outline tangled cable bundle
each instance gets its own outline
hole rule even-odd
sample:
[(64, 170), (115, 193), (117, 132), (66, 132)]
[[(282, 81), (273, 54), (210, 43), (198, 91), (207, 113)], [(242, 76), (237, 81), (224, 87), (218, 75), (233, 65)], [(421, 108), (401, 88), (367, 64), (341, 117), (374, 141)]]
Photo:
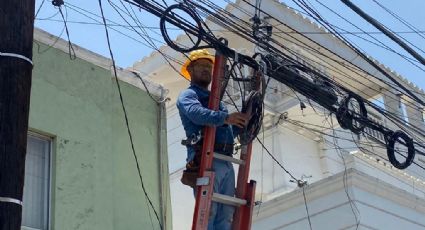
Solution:
[[(342, 100), (341, 104), (336, 113), (336, 115), (338, 122), (343, 129), (348, 129), (352, 131), (352, 132), (356, 134), (360, 134), (364, 129), (366, 124), (357, 122), (358, 126), (356, 126), (354, 118), (363, 120), (367, 120), (367, 111), (364, 102), (358, 98), (352, 95), (348, 96)], [(359, 107), (359, 113), (355, 112), (357, 111), (350, 110), (349, 105), (352, 100), (354, 100), (358, 103)]]
[(262, 122), (263, 116), (263, 102), (261, 93), (257, 91), (251, 91), (247, 99), (243, 105), (241, 113), (245, 113), (251, 115), (248, 123), (245, 127), (243, 132), (240, 135), (240, 142), (244, 145), (250, 143), (258, 134), (260, 130)]
[[(215, 13), (208, 9), (199, 2), (187, 0), (162, 10), (141, 0), (135, 0), (141, 8), (145, 9), (161, 18), (160, 25), (161, 32), (167, 44), (174, 49), (180, 52), (188, 52), (200, 48), (212, 48), (223, 55), (232, 59), (237, 63), (249, 66), (256, 70), (260, 69), (259, 62), (267, 63), (268, 76), (286, 85), (336, 115), (338, 122), (343, 129), (347, 129), (358, 135), (363, 133), (366, 127), (381, 133), (385, 136), (387, 150), (389, 161), (397, 168), (404, 169), (413, 163), (415, 153), (425, 154), (415, 149), (415, 145), (423, 146), (411, 139), (406, 130), (393, 131), (368, 117), (367, 105), (388, 117), (389, 115), (382, 111), (370, 102), (340, 83), (333, 80), (302, 62), (289, 56), (271, 44), (280, 45), (273, 37), (262, 47), (267, 54), (261, 57), (261, 61), (257, 62), (255, 58), (240, 54), (228, 47), (224, 39), (218, 39), (201, 19), (201, 15), (212, 15), (215, 23), (219, 24), (245, 39), (255, 43), (256, 37), (249, 30), (244, 30), (242, 26), (237, 23), (233, 25), (226, 24), (228, 16)], [(247, 127), (241, 137), (241, 143), (247, 143), (255, 137), (261, 127), (264, 92), (251, 92), (242, 107), (243, 112), (250, 112), (252, 116)], [(178, 27), (187, 33), (193, 35), (196, 39), (191, 38), (193, 47), (181, 47), (171, 40), (166, 30), (166, 22)], [(196, 23), (191, 23), (176, 14), (173, 10), (181, 10), (190, 16)], [(394, 145), (398, 142), (408, 148), (407, 156), (395, 150)], [(401, 163), (394, 157), (396, 153), (406, 158), (405, 162)], [(358, 111), (349, 107), (354, 103), (358, 104)], [(200, 47), (201, 41), (205, 42), (207, 46)], [(342, 95), (349, 95), (341, 99)], [(278, 46), (284, 49), (286, 47)]]
[[(196, 49), (203, 48), (208, 48), (199, 46), (202, 40), (202, 36), (205, 32), (203, 31), (201, 23), (201, 19), (196, 15), (194, 11), (187, 6), (183, 4), (176, 4), (167, 8), (163, 14), (160, 19), (160, 30), (163, 37), (165, 41), (170, 47), (179, 52), (185, 53)], [(196, 27), (192, 27), (189, 23), (183, 23), (180, 25), (185, 27), (182, 29), (191, 34), (196, 36), (196, 41), (191, 41), (194, 42), (192, 47), (185, 48), (178, 45), (174, 43), (174, 42), (169, 36), (167, 32), (166, 25), (167, 20), (175, 19), (174, 23), (179, 23), (176, 18), (175, 14), (172, 11), (175, 10), (180, 10), (184, 12), (190, 16), (196, 23)]]
[[(413, 141), (413, 139), (403, 132), (399, 130), (398, 131), (389, 133), (386, 137), (387, 141), (387, 152), (388, 158), (391, 164), (395, 167), (399, 169), (404, 169), (410, 166), (413, 162), (415, 155), (415, 149)], [(395, 145), (398, 140), (400, 139), (404, 140), (405, 143), (404, 143), (407, 147), (408, 151), (407, 152), (407, 156), (402, 157), (406, 157), (405, 162), (401, 162), (396, 159), (395, 152)]]

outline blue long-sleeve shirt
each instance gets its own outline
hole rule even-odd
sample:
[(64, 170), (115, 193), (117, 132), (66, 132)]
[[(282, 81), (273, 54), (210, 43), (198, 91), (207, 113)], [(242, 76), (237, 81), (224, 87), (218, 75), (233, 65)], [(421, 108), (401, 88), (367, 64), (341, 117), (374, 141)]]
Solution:
[[(234, 134), (232, 126), (223, 123), (228, 115), (228, 111), (224, 104), (220, 101), (219, 110), (217, 111), (208, 109), (209, 91), (192, 84), (189, 88), (181, 92), (176, 103), (186, 135), (189, 139), (193, 135), (198, 135), (205, 126), (216, 126), (215, 143), (224, 144), (234, 144)], [(195, 151), (192, 147), (188, 146), (188, 153), (187, 162), (193, 159)]]

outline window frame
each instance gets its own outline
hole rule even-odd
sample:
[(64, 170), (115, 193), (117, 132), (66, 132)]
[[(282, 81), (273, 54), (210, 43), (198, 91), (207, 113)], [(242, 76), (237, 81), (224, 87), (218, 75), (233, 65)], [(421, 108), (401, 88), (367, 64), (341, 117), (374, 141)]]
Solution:
[[(44, 204), (47, 211), (46, 216), (47, 220), (45, 220), (47, 225), (47, 230), (51, 230), (52, 200), (52, 192), (53, 164), (53, 150), (54, 138), (48, 135), (32, 131), (28, 131), (27, 134), (27, 139), (31, 137), (31, 138), (35, 138), (43, 141), (47, 141), (48, 142), (47, 147), (48, 147), (47, 156), (48, 157), (47, 164), (48, 162), (47, 173), (48, 179), (46, 188), (47, 194), (45, 196), (47, 203)], [(41, 230), (39, 229), (21, 225), (21, 230)], [(28, 150), (27, 148), (27, 152), (28, 154)]]

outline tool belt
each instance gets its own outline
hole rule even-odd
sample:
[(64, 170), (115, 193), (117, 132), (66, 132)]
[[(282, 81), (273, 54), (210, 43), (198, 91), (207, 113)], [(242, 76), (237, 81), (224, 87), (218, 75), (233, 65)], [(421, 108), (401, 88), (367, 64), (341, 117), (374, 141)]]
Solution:
[[(202, 149), (202, 145), (200, 144), (197, 144), (193, 145), (189, 145), (192, 146), (195, 150), (195, 155), (193, 159), (186, 164), (186, 168), (183, 172), (183, 174), (181, 180), (182, 183), (191, 187), (194, 188), (196, 187), (196, 181), (199, 176), (199, 172), (201, 161)], [(222, 154), (231, 156), (233, 152), (234, 146), (233, 144), (222, 144), (218, 143), (214, 145), (214, 152), (218, 152)]]
[(181, 179), (181, 181), (183, 184), (191, 187), (194, 188), (196, 187), (196, 181), (199, 175), (199, 171), (201, 158), (201, 151), (196, 151), (194, 159), (190, 161), (186, 164), (186, 168), (183, 172)]

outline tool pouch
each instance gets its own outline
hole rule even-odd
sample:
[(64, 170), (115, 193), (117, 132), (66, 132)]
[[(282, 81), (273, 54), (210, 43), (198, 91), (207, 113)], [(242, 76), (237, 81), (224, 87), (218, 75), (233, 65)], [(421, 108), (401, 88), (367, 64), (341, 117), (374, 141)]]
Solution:
[(194, 159), (186, 164), (186, 168), (183, 172), (181, 179), (181, 181), (183, 184), (191, 187), (194, 188), (196, 187), (196, 181), (199, 176), (199, 172), (201, 157), (201, 151), (196, 151)]

